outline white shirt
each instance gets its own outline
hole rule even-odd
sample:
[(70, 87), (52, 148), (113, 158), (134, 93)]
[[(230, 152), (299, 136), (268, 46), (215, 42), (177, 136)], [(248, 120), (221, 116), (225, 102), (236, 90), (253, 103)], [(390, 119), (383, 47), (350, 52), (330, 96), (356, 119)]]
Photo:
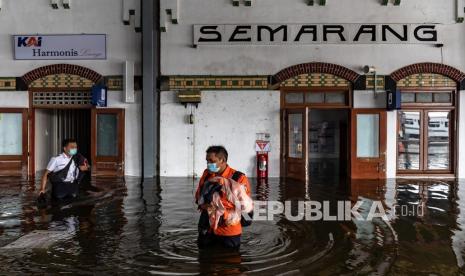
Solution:
[[(71, 157), (69, 157), (64, 153), (63, 153), (55, 157), (52, 157), (48, 164), (46, 169), (51, 172), (56, 172), (62, 169), (67, 166), (71, 159)], [(63, 181), (68, 182), (73, 182), (77, 177), (80, 171), (76, 169), (76, 165), (74, 161), (73, 161), (70, 166), (66, 179)]]

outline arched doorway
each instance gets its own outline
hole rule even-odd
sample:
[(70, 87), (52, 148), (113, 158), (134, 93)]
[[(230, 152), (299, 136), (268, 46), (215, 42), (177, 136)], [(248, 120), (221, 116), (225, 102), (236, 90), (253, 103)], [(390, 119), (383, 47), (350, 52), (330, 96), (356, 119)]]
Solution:
[(306, 181), (310, 179), (315, 181), (328, 180), (337, 182), (340, 176), (345, 177), (349, 176), (350, 168), (350, 112), (352, 105), (352, 94), (354, 87), (358, 85), (361, 80), (360, 75), (353, 71), (340, 65), (326, 63), (314, 62), (292, 66), (284, 69), (271, 77), (272, 85), (281, 91), (281, 165), (281, 169), (287, 177)]
[(61, 153), (61, 141), (65, 138), (73, 138), (77, 140), (80, 152), (87, 157), (92, 165), (92, 175), (119, 176), (124, 175), (124, 109), (100, 108), (93, 107), (91, 103), (92, 94), (91, 92), (94, 85), (103, 83), (103, 77), (95, 71), (78, 65), (62, 64), (56, 64), (38, 68), (24, 75), (22, 79), (27, 86), (29, 93), (30, 134), (29, 139), (30, 156), (29, 161), (29, 175), (33, 176), (37, 173), (44, 170), (50, 157)]
[(465, 79), (465, 73), (447, 65), (435, 63), (418, 63), (401, 68), (392, 73), (390, 77), (401, 95), (401, 108), (397, 113), (397, 176), (431, 175), (448, 175), (452, 176), (456, 175), (457, 153), (457, 122), (458, 92), (461, 84)]

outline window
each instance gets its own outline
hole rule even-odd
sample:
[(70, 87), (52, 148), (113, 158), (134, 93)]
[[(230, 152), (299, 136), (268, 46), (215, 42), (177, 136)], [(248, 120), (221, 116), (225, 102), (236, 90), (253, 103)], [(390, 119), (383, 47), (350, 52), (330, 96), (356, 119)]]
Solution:
[(21, 155), (23, 151), (22, 146), (22, 113), (0, 113), (0, 155)]
[(334, 106), (349, 106), (349, 91), (339, 90), (330, 90), (324, 91), (314, 90), (316, 91), (288, 92), (284, 92), (285, 94), (284, 98), (285, 104), (295, 105), (297, 104), (312, 105), (325, 106), (323, 105)]
[(357, 114), (357, 120), (356, 124), (357, 128), (356, 136), (357, 148), (357, 158), (374, 158), (379, 157), (379, 114)]
[(299, 113), (291, 114), (287, 117), (289, 118), (289, 127), (288, 131), (289, 149), (288, 155), (292, 158), (303, 158), (303, 128), (302, 130), (303, 122), (303, 114)]
[(398, 154), (397, 167), (399, 172), (404, 173), (414, 172), (418, 173), (441, 172), (452, 172), (452, 164), (453, 143), (449, 121), (453, 118), (453, 110), (436, 110), (427, 108), (419, 110), (403, 110), (398, 112), (398, 127), (397, 148)]
[(453, 94), (456, 92), (453, 90), (426, 91), (417, 90), (419, 91), (406, 91), (401, 91), (401, 100), (402, 106), (414, 106), (429, 105), (434, 106), (438, 105), (451, 106), (453, 105)]

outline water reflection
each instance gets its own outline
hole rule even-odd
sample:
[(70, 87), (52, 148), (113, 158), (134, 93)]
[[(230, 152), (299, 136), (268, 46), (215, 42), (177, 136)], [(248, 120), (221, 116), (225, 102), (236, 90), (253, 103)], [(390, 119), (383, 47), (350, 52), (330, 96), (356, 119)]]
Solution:
[[(373, 201), (380, 201), (387, 214), (389, 222), (376, 217), (373, 221), (290, 221), (280, 214), (272, 221), (257, 221), (244, 230), (242, 246), (239, 252), (226, 251), (220, 248), (199, 251), (196, 244), (198, 215), (193, 199), (196, 182), (186, 178), (163, 178), (158, 181), (142, 181), (134, 177), (124, 180), (94, 179), (93, 183), (100, 192), (82, 193), (78, 201), (38, 210), (35, 203), (36, 184), (4, 177), (0, 182), (0, 248), (35, 230), (62, 230), (71, 234), (71, 238), (58, 242), (46, 249), (20, 250), (0, 250), (1, 273), (59, 273), (63, 272), (79, 274), (98, 273), (126, 273), (170, 275), (224, 274), (235, 275), (244, 273), (262, 275), (286, 273), (304, 274), (406, 274), (415, 273), (456, 274), (463, 273), (465, 253), (465, 193), (456, 181), (439, 181), (395, 180), (371, 182), (328, 181), (314, 180), (308, 185), (295, 181), (274, 179), (252, 183), (254, 198), (261, 200), (296, 201), (300, 200), (329, 201), (333, 213), (337, 200), (362, 201), (360, 212), (366, 214)], [(292, 212), (296, 212), (294, 203)]]

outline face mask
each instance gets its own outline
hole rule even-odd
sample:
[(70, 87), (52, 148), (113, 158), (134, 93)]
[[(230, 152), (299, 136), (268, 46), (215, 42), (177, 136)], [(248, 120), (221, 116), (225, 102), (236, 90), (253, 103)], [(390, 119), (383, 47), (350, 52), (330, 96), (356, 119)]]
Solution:
[(216, 163), (207, 163), (207, 168), (210, 172), (215, 173), (216, 173), (220, 170)]
[(69, 153), (72, 157), (73, 156), (77, 154), (77, 149), (75, 148), (71, 149), (70, 148)]

